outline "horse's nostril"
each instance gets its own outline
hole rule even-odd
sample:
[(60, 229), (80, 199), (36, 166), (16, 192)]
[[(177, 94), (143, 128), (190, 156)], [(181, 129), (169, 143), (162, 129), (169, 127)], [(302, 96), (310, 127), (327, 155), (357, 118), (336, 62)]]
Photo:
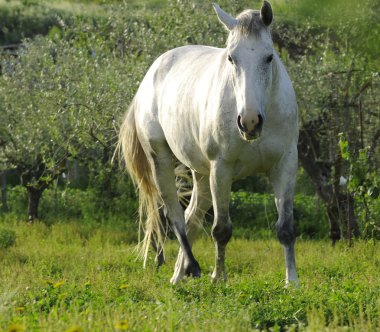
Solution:
[(259, 121), (257, 125), (257, 128), (260, 129), (262, 128), (263, 124), (263, 118), (259, 113), (258, 117)]
[(237, 122), (239, 129), (243, 131), (243, 132), (247, 132), (248, 131), (246, 127), (245, 127), (241, 121), (241, 119), (242, 119), (240, 115), (239, 115), (237, 119)]

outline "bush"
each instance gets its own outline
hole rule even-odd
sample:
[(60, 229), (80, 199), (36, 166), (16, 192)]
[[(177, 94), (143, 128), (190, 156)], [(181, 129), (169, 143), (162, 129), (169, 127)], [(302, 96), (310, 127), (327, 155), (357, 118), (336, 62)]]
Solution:
[(0, 31), (0, 44), (6, 45), (9, 44), (18, 44), (25, 38), (33, 37), (38, 34), (47, 34), (52, 27), (58, 24), (57, 21), (58, 15), (61, 16), (65, 15), (65, 11), (54, 10), (42, 5), (32, 6), (17, 5), (13, 6), (6, 6), (2, 5), (0, 9), (0, 22), (2, 22), (2, 28)]
[[(121, 181), (118, 185), (117, 191), (112, 198), (106, 198), (102, 196), (102, 192), (90, 187), (84, 190), (69, 187), (65, 188), (59, 187), (46, 189), (41, 199), (40, 206), (40, 217), (45, 223), (50, 224), (57, 222), (76, 220), (82, 220), (84, 223), (93, 224), (106, 221), (118, 225), (122, 225), (123, 228), (127, 227), (126, 224), (133, 225), (136, 218), (137, 202), (132, 186), (126, 181)], [(27, 198), (26, 190), (21, 186), (16, 186), (8, 190), (8, 202), (10, 213), (21, 219), (26, 218)]]
[[(274, 235), (276, 221), (278, 217), (273, 194), (268, 194), (250, 193), (243, 191), (240, 191), (231, 193), (231, 200), (230, 213), (233, 225), (235, 226), (234, 234), (247, 238), (258, 237), (268, 238), (270, 234)], [(308, 237), (317, 237), (322, 238), (328, 236), (328, 223), (324, 208), (318, 204), (316, 197), (297, 194), (294, 200), (294, 217), (297, 236)]]
[(14, 245), (16, 241), (16, 235), (15, 231), (4, 228), (0, 228), (0, 249), (6, 249)]

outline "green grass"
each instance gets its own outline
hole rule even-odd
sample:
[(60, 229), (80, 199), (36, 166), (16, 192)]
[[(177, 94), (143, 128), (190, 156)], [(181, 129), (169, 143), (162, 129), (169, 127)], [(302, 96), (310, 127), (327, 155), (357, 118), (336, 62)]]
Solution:
[(226, 284), (211, 285), (210, 279), (213, 263), (213, 245), (211, 240), (204, 238), (195, 247), (195, 253), (203, 270), (202, 278), (190, 279), (175, 287), (169, 284), (177, 249), (176, 242), (170, 242), (167, 247), (167, 264), (156, 273), (152, 254), (145, 271), (136, 257), (133, 245), (125, 243), (120, 233), (102, 226), (97, 230), (78, 223), (56, 224), (49, 227), (39, 222), (31, 226), (22, 223), (7, 222), (5, 227), (16, 231), (17, 239), (14, 246), (0, 251), (0, 330), (27, 331), (154, 331), (242, 331), (259, 329), (320, 331), (325, 330), (358, 330), (367, 331), (379, 329), (378, 317), (380, 306), (380, 249), (377, 243), (357, 242), (350, 249), (342, 242), (334, 248), (326, 241), (298, 241), (297, 246), (297, 255), (301, 286), (296, 289), (284, 289), (284, 265), (281, 247), (275, 240), (261, 240), (253, 241), (233, 239), (228, 246), (227, 257), (228, 280)]

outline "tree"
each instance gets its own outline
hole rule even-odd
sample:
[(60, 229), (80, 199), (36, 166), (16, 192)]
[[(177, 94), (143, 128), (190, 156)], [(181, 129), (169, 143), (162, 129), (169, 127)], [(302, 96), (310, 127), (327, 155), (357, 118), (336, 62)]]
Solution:
[(19, 175), (21, 184), (27, 189), (29, 198), (28, 215), (30, 221), (38, 217), (38, 205), (43, 192), (65, 169), (65, 162), (70, 155), (69, 147), (74, 137), (74, 131), (66, 113), (59, 110), (60, 98), (63, 98), (63, 92), (60, 86), (62, 80), (53, 72), (57, 72), (53, 50), (53, 45), (46, 45), (41, 39), (32, 44), (26, 43), (18, 58), (9, 59), (7, 65), (8, 70), (0, 77), (1, 138), (4, 143), (0, 152), (1, 169), (15, 169)]
[[(1, 111), (0, 138), (2, 145), (0, 152), (1, 169), (16, 169), (20, 177), (21, 184), (27, 189), (29, 199), (28, 216), (30, 221), (38, 217), (38, 208), (40, 199), (45, 189), (51, 185), (66, 169), (67, 160), (75, 158), (86, 164), (92, 170), (97, 168), (99, 160), (103, 170), (111, 158), (116, 135), (114, 124), (115, 115), (124, 111), (127, 102), (123, 87), (125, 81), (122, 75), (115, 73), (123, 67), (120, 60), (107, 51), (107, 45), (104, 40), (82, 34), (79, 29), (66, 31), (66, 36), (40, 37), (25, 43), (17, 58), (8, 59), (7, 69), (0, 78), (0, 105)], [(105, 181), (110, 181), (106, 176)]]
[(330, 233), (333, 243), (342, 237), (349, 239), (359, 236), (360, 230), (357, 220), (357, 214), (362, 207), (357, 204), (357, 198), (352, 191), (348, 191), (345, 184), (349, 176), (349, 165), (340, 152), (338, 143), (339, 139), (338, 134), (342, 132), (346, 134), (353, 156), (358, 156), (360, 150), (369, 145), (369, 152), (371, 156), (368, 160), (371, 164), (370, 169), (376, 169), (380, 161), (375, 157), (379, 150), (378, 146), (380, 111), (376, 98), (380, 84), (380, 79), (368, 64), (369, 59), (366, 55), (360, 56), (351, 48), (343, 50), (343, 44), (339, 44), (336, 39), (343, 36), (336, 36), (332, 43), (330, 34), (325, 34), (325, 41), (323, 48), (313, 47), (314, 54), (304, 55), (298, 58), (297, 64), (293, 64), (293, 75), (298, 92), (301, 120), (299, 147), (299, 156), (301, 164), (311, 179), (319, 196), (325, 205), (330, 223)]

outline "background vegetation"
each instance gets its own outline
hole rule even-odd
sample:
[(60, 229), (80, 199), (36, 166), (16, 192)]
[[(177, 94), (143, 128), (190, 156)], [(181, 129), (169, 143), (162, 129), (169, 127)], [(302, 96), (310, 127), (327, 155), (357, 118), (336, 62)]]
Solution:
[[(168, 49), (185, 44), (208, 44), (222, 47), (226, 37), (208, 4), (196, 1), (114, 2), (7, 1), (0, 8), (3, 25), (0, 34), (0, 43), (6, 46), (1, 53), (0, 124), (0, 158), (3, 177), (10, 185), (20, 184), (26, 188), (28, 198), (15, 188), (20, 195), (16, 201), (6, 200), (5, 184), (3, 190), (3, 210), (19, 214), (28, 199), (28, 218), (32, 220), (39, 217), (50, 223), (56, 218), (71, 218), (84, 215), (93, 220), (114, 219), (130, 220), (136, 204), (134, 194), (127, 177), (111, 161), (119, 122), (148, 67), (158, 55)], [(379, 229), (378, 176), (379, 105), (376, 98), (379, 86), (379, 44), (378, 4), (369, 0), (358, 5), (353, 2), (322, 2), (317, 5), (309, 1), (274, 2), (276, 19), (273, 30), (274, 40), (294, 82), (298, 95), (301, 126), (300, 149), (300, 165), (304, 167), (299, 176), (297, 210), (311, 212), (296, 214), (300, 235), (328, 237), (328, 221), (333, 240), (362, 235), (366, 237), (377, 236)], [(247, 191), (232, 201), (233, 214), (245, 199), (246, 206), (255, 198), (260, 207), (267, 197), (251, 196), (248, 192), (271, 193), (266, 180), (255, 178), (234, 185), (234, 191)], [(235, 13), (253, 5), (245, 1), (221, 3), (228, 12)], [(254, 229), (272, 230), (274, 218), (269, 224), (267, 215), (256, 215)], [(350, 171), (360, 155), (364, 150), (366, 169), (359, 172)], [(342, 157), (338, 135), (343, 132), (351, 158)], [(70, 196), (71, 189), (86, 199), (72, 200), (69, 208), (65, 197)], [(251, 214), (237, 221), (243, 228), (251, 229)], [(55, 199), (42, 195), (48, 187)], [(346, 185), (340, 186), (341, 179), (349, 181)], [(89, 214), (94, 203), (98, 208)], [(38, 208), (42, 196), (42, 208)]]
[[(370, 242), (358, 242), (352, 251), (340, 245), (335, 252), (326, 249), (328, 242), (301, 242), (303, 273), (308, 282), (302, 290), (289, 293), (280, 287), (281, 273), (271, 267), (266, 273), (247, 261), (245, 267), (231, 266), (232, 283), (214, 290), (205, 280), (191, 282), (178, 289), (157, 287), (169, 278), (167, 267), (157, 276), (149, 273), (144, 277), (130, 255), (125, 253), (138, 238), (135, 223), (137, 204), (135, 194), (127, 174), (115, 163), (111, 163), (120, 121), (146, 71), (157, 56), (169, 49), (186, 44), (204, 44), (223, 47), (226, 35), (208, 2), (184, 0), (178, 1), (68, 1), (0, 0), (0, 172), (2, 183), (2, 208), (0, 214), (0, 255), (2, 264), (0, 314), (1, 328), (6, 328), (13, 322), (38, 330), (52, 330), (59, 319), (61, 330), (77, 325), (90, 330), (123, 329), (124, 318), (133, 313), (123, 313), (121, 307), (125, 301), (136, 306), (135, 312), (145, 313), (126, 323), (131, 329), (154, 329), (143, 317), (159, 313), (156, 319), (169, 329), (181, 329), (198, 321), (180, 317), (175, 308), (194, 313), (201, 298), (219, 298), (221, 303), (210, 302), (211, 307), (219, 312), (220, 329), (224, 329), (222, 315), (237, 307), (233, 328), (312, 329), (319, 324), (333, 328), (339, 326), (378, 328), (379, 287), (374, 278), (379, 265), (372, 261), (366, 266), (353, 267), (354, 263), (376, 254), (376, 241), (380, 235), (379, 160), (380, 124), (380, 58), (380, 5), (375, 0), (353, 1), (272, 0), (275, 16), (273, 39), (294, 83), (298, 98), (301, 133), (299, 146), (300, 164), (295, 202), (295, 215), (298, 237), (302, 239), (320, 239), (361, 238)], [(245, 252), (260, 251), (260, 245), (273, 250), (274, 224), (277, 218), (271, 188), (265, 178), (255, 177), (234, 184), (231, 200), (231, 217), (235, 226), (232, 258), (239, 255), (237, 248)], [(259, 1), (220, 1), (220, 5), (233, 15), (246, 8), (260, 8)], [(18, 279), (6, 286), (16, 265), (21, 278), (28, 278), (38, 259), (42, 260), (30, 283)], [(86, 272), (71, 265), (81, 249), (88, 251)], [(96, 310), (111, 304), (117, 306), (104, 322), (99, 323)], [(141, 281), (156, 284), (157, 294), (145, 291)], [(212, 312), (203, 312), (204, 327), (212, 326)], [(98, 278), (94, 271), (103, 264), (108, 266)], [(248, 281), (252, 265), (258, 276)], [(242, 297), (229, 302), (228, 296), (242, 293)], [(201, 242), (200, 251), (211, 246), (209, 242)], [(201, 266), (210, 266), (209, 258), (204, 258)], [(35, 223), (31, 229), (23, 223), (28, 220)], [(171, 298), (160, 298), (158, 293), (171, 294)], [(314, 250), (331, 259), (326, 262)], [(242, 239), (256, 239), (255, 245)], [(311, 277), (310, 269), (320, 271)], [(100, 291), (110, 288), (108, 296)], [(246, 279), (239, 279), (246, 270)], [(56, 262), (63, 258), (62, 266)]]

